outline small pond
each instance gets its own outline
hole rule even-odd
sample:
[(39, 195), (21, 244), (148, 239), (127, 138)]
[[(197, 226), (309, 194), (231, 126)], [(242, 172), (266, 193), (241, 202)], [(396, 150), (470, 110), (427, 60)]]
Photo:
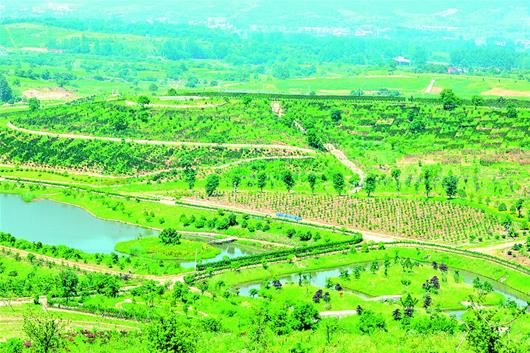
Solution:
[(81, 208), (48, 200), (38, 200), (26, 203), (19, 195), (0, 194), (0, 231), (9, 233), (18, 238), (33, 241), (38, 241), (51, 245), (64, 245), (91, 253), (112, 253), (116, 243), (134, 239), (140, 236), (157, 235), (155, 231), (114, 221), (110, 221), (97, 218)]
[[(0, 194), (0, 231), (9, 233), (18, 238), (33, 241), (38, 241), (51, 245), (64, 245), (90, 253), (113, 253), (116, 243), (131, 240), (141, 237), (158, 235), (158, 232), (148, 229), (119, 222), (100, 219), (79, 207), (47, 200), (38, 200), (26, 203), (19, 195), (5, 194)], [(216, 257), (202, 260), (203, 263), (221, 260), (226, 257), (231, 258), (257, 253), (260, 249), (234, 243), (214, 245), (222, 251)], [(182, 267), (195, 267), (195, 261), (181, 262)], [(211, 240), (203, 237), (194, 237), (190, 239), (201, 241)]]

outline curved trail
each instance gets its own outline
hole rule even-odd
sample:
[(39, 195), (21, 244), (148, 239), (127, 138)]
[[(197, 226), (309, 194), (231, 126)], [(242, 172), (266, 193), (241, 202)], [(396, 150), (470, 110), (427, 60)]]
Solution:
[[(363, 187), (366, 176), (362, 169), (361, 170), (358, 166), (348, 159), (344, 152), (338, 149), (331, 143), (324, 144), (325, 149), (335, 157), (338, 161), (344, 165), (354, 173), (359, 176), (359, 185), (349, 192), (355, 193), (360, 191)], [(279, 117), (281, 117), (284, 115), (284, 111), (279, 101), (275, 101), (271, 103), (271, 111)], [(306, 130), (296, 119), (293, 122), (295, 126), (302, 134), (306, 134)]]
[(150, 145), (179, 146), (206, 147), (218, 147), (230, 149), (241, 149), (245, 148), (264, 149), (270, 149), (301, 152), (309, 154), (316, 154), (316, 151), (306, 148), (287, 145), (275, 144), (238, 144), (222, 143), (200, 142), (178, 141), (147, 140), (141, 139), (120, 138), (68, 133), (58, 133), (36, 130), (32, 130), (19, 127), (16, 126), (9, 121), (5, 126), (11, 130), (34, 135), (54, 137), (70, 139), (90, 140), (94, 140), (116, 142), (123, 142)]
[(354, 188), (351, 192), (355, 193), (361, 190), (364, 184), (366, 176), (364, 172), (360, 168), (347, 158), (343, 151), (339, 150), (332, 144), (328, 143), (323, 146), (344, 165), (348, 168), (354, 173), (359, 175), (359, 185)]

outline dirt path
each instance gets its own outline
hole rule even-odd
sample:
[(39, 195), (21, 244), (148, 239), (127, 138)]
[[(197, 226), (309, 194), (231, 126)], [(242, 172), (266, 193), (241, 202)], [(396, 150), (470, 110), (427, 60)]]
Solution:
[(435, 79), (432, 79), (429, 84), (427, 88), (425, 89), (425, 93), (431, 93), (433, 89), (434, 85), (436, 81)]
[(351, 192), (355, 193), (361, 190), (364, 184), (366, 176), (364, 172), (360, 168), (347, 158), (343, 151), (339, 150), (332, 144), (328, 143), (323, 146), (344, 165), (348, 168), (353, 172), (359, 175), (359, 185), (352, 190)]
[(287, 145), (275, 144), (235, 144), (221, 143), (199, 142), (177, 141), (148, 140), (138, 139), (129, 139), (88, 135), (65, 133), (57, 133), (21, 128), (14, 125), (9, 121), (6, 126), (8, 128), (19, 132), (36, 135), (71, 139), (90, 140), (95, 140), (115, 142), (122, 142), (152, 145), (179, 146), (212, 147), (220, 147), (230, 149), (252, 148), (257, 149), (271, 149), (292, 151), (296, 151), (311, 154), (316, 154), (316, 151), (311, 149)]
[[(359, 185), (350, 192), (355, 193), (361, 190), (363, 186), (365, 178), (365, 174), (360, 168), (347, 158), (343, 151), (338, 150), (333, 144), (329, 143), (324, 145), (327, 151), (331, 153), (337, 159), (354, 173), (359, 175)], [(279, 117), (283, 116), (283, 110), (279, 102), (272, 102), (271, 107), (272, 111)], [(295, 127), (303, 134), (305, 134), (306, 130), (299, 122), (295, 120), (294, 123)]]
[(523, 243), (522, 239), (521, 241), (516, 241), (505, 243), (499, 244), (483, 247), (471, 248), (467, 250), (488, 254), (494, 254), (498, 250), (502, 250), (507, 249), (512, 247), (516, 244), (519, 243)]
[(324, 311), (319, 313), (321, 317), (326, 318), (332, 317), (336, 318), (340, 318), (348, 316), (357, 315), (357, 311), (355, 310), (342, 310), (338, 311)]
[(284, 112), (281, 106), (280, 102), (274, 101), (275, 102), (271, 102), (271, 108), (272, 112), (278, 116), (278, 117), (282, 117), (284, 114)]

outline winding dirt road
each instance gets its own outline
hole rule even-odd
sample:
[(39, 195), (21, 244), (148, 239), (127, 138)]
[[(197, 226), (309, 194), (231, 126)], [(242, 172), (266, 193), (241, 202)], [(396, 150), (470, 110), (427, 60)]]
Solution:
[(90, 140), (94, 140), (116, 142), (122, 142), (152, 145), (179, 146), (208, 147), (218, 147), (230, 149), (241, 149), (245, 148), (264, 149), (270, 149), (302, 152), (308, 154), (317, 154), (314, 150), (307, 148), (278, 144), (236, 144), (222, 143), (200, 142), (178, 141), (147, 140), (141, 139), (136, 139), (108, 137), (68, 133), (56, 133), (45, 131), (27, 129), (16, 126), (9, 121), (6, 125), (7, 128), (20, 132), (34, 135), (54, 137), (70, 139)]
[(355, 193), (362, 190), (366, 176), (364, 172), (360, 168), (347, 158), (343, 151), (339, 150), (332, 144), (328, 143), (323, 146), (344, 165), (348, 168), (353, 172), (359, 175), (359, 184), (350, 192)]
[[(359, 185), (349, 192), (354, 193), (361, 191), (363, 187), (366, 176), (362, 169), (361, 170), (358, 166), (348, 159), (344, 152), (338, 149), (331, 143), (324, 144), (326, 150), (330, 153), (355, 174), (359, 175)], [(275, 101), (271, 103), (271, 108), (273, 113), (277, 115), (278, 117), (282, 117), (284, 114), (283, 108), (281, 106), (280, 102)], [(302, 134), (306, 134), (306, 130), (296, 119), (293, 122), (295, 126)]]

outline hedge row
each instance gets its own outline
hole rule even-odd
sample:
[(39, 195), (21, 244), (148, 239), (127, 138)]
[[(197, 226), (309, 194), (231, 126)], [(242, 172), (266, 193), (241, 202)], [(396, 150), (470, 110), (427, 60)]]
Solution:
[(197, 271), (202, 272), (217, 271), (230, 268), (247, 266), (262, 263), (263, 261), (272, 262), (286, 260), (291, 256), (301, 257), (326, 253), (348, 249), (351, 246), (360, 243), (362, 240), (362, 233), (354, 233), (350, 240), (345, 241), (331, 242), (324, 244), (286, 249), (282, 250), (263, 253), (246, 256), (230, 259), (224, 259), (220, 261), (202, 264), (197, 264)]

